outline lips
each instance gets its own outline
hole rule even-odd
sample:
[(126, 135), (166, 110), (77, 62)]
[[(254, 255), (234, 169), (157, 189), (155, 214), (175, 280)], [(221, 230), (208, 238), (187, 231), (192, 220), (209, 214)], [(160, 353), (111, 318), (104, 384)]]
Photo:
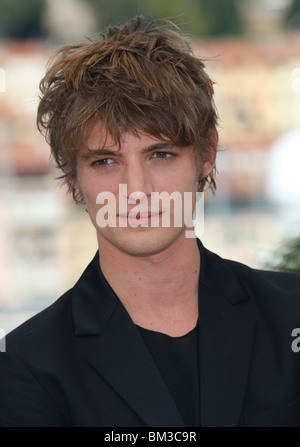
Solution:
[(160, 215), (162, 213), (159, 213), (155, 212), (157, 213), (152, 212), (154, 213), (149, 212), (145, 213), (141, 212), (143, 213), (138, 212), (135, 217), (137, 220), (148, 219), (146, 218), (150, 219), (152, 217), (156, 217)]
[(147, 211), (143, 212), (138, 211), (136, 214), (129, 211), (128, 213), (124, 214), (119, 214), (119, 217), (126, 219), (126, 218), (137, 219), (137, 220), (141, 219), (145, 219), (158, 216), (162, 214), (162, 212), (155, 212)]
[[(135, 212), (132, 210), (127, 213), (121, 214), (119, 216), (121, 226), (127, 226), (127, 225), (135, 228), (138, 226), (147, 226), (145, 227), (154, 226), (156, 227), (160, 225), (158, 225), (159, 220), (162, 214), (162, 211), (158, 212), (142, 211)], [(124, 223), (122, 225), (121, 222), (122, 222)]]

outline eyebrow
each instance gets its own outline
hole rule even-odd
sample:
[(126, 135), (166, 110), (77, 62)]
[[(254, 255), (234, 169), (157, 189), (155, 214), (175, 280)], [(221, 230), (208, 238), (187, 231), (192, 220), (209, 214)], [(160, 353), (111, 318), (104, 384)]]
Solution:
[[(104, 147), (103, 149), (99, 148), (91, 149), (93, 148), (87, 148), (81, 155), (81, 157), (85, 160), (91, 160), (89, 159), (95, 158), (99, 156), (115, 156), (117, 155), (121, 157), (124, 155), (119, 151), (121, 150), (114, 150), (107, 148)], [(145, 147), (142, 151), (142, 153), (147, 153), (145, 154), (152, 152), (156, 150), (165, 149), (170, 149), (175, 147), (174, 143), (170, 142), (161, 142), (159, 143), (155, 143), (152, 145)]]

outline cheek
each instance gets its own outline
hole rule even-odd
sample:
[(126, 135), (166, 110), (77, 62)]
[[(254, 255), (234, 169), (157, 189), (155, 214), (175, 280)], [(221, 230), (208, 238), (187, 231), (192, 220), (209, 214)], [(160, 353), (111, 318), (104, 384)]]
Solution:
[(85, 204), (90, 208), (93, 204), (93, 203), (97, 203), (95, 198), (97, 194), (96, 193), (94, 198), (94, 192), (93, 194), (94, 189), (92, 183), (86, 180), (84, 176), (82, 176), (78, 175), (77, 177), (76, 186), (84, 200)]
[(195, 163), (191, 164), (190, 163), (187, 165), (182, 167), (181, 176), (181, 186), (183, 191), (192, 191), (190, 192), (196, 191), (197, 188), (197, 184), (199, 176), (199, 171)]
[[(108, 193), (113, 195), (116, 203), (118, 203), (119, 197), (119, 185), (113, 185), (110, 183), (99, 181), (99, 177), (98, 179), (91, 180), (84, 185), (83, 195), (84, 193), (85, 201), (90, 217), (95, 226), (96, 224), (96, 216), (98, 211), (103, 207), (107, 208), (108, 204), (106, 200), (103, 204), (102, 199), (97, 199), (100, 194), (103, 196)], [(116, 213), (115, 212), (115, 208), (113, 208), (112, 214)]]
[(170, 171), (167, 175), (163, 175), (159, 177), (155, 183), (155, 187), (158, 192), (165, 191), (171, 193), (175, 191), (182, 193), (186, 191), (196, 191), (198, 179), (197, 172), (194, 166), (181, 166), (183, 167), (179, 170)]
[(92, 199), (97, 197), (97, 196), (100, 192), (109, 190), (107, 184), (105, 184), (99, 175), (95, 175), (88, 172), (83, 172), (78, 174), (78, 180), (77, 180), (79, 187), (87, 199)]

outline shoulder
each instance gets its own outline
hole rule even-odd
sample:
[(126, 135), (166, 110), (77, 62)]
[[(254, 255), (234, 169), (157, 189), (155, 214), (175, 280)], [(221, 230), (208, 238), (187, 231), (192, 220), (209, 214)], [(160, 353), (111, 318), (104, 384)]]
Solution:
[(22, 353), (26, 348), (26, 358), (31, 353), (37, 352), (50, 351), (52, 346), (59, 348), (61, 353), (64, 343), (70, 345), (74, 337), (74, 297), (79, 289), (83, 298), (88, 294), (88, 289), (94, 277), (97, 276), (95, 272), (96, 260), (96, 256), (86, 268), (78, 280), (76, 284), (45, 309), (26, 321), (7, 335), (7, 349)]
[[(278, 316), (281, 311), (284, 316), (288, 313), (300, 315), (300, 274), (285, 272), (270, 271), (251, 268), (243, 263), (223, 258), (212, 252), (200, 246), (201, 254), (203, 257), (203, 275), (207, 283), (215, 290), (222, 294), (234, 295), (238, 289), (240, 294), (247, 296), (253, 304), (255, 308), (261, 311), (272, 309), (271, 312), (278, 310)], [(239, 301), (238, 296), (235, 301)], [(300, 324), (300, 317), (298, 319)]]
[(53, 391), (56, 382), (52, 379), (55, 370), (62, 371), (65, 366), (65, 356), (71, 350), (66, 341), (70, 338), (70, 298), (71, 292), (69, 291), (46, 309), (24, 323), (7, 335), (5, 352), (0, 354), (0, 374), (1, 378), (0, 385), (0, 426), (64, 426), (68, 423), (65, 418), (65, 413), (63, 398), (55, 397), (61, 394), (57, 391)]
[[(213, 253), (205, 250), (204, 254), (205, 272), (209, 278), (209, 283), (212, 289), (218, 291), (218, 296), (224, 300), (227, 296), (230, 303), (241, 303), (248, 318), (255, 322), (257, 346), (270, 347), (270, 352), (276, 351), (278, 355), (280, 349), (284, 352), (283, 356), (295, 353), (290, 349), (292, 340), (291, 336), (297, 328), (300, 328), (300, 274), (286, 272), (268, 271), (252, 268), (240, 262), (224, 259)], [(297, 360), (293, 356), (293, 361)]]
[(57, 342), (62, 343), (72, 326), (71, 303), (72, 288), (52, 304), (19, 326), (7, 335), (6, 340), (6, 353), (13, 352), (17, 355), (20, 354), (21, 358), (26, 353), (27, 358), (37, 352), (44, 352)]
[(272, 290), (279, 293), (296, 293), (300, 294), (300, 274), (287, 272), (272, 271), (252, 268), (240, 262), (234, 260), (223, 258), (205, 248), (200, 241), (198, 241), (201, 257), (201, 264), (203, 262), (204, 275), (210, 278), (213, 276), (215, 281), (217, 277), (227, 277), (233, 274), (236, 279), (246, 287), (251, 289), (255, 289), (259, 288)]
[(257, 269), (252, 268), (242, 263), (230, 260), (225, 259), (224, 261), (228, 266), (237, 276), (242, 281), (246, 281), (252, 287), (262, 287), (268, 289), (272, 289), (276, 293), (297, 293), (300, 298), (300, 274), (289, 272), (285, 272), (273, 271)]
[(291, 330), (296, 327), (300, 327), (300, 274), (286, 272), (268, 271), (251, 268), (241, 263), (228, 260), (223, 260), (232, 271), (249, 297), (256, 310), (255, 313), (263, 317), (264, 321), (281, 321), (283, 325), (289, 325)]

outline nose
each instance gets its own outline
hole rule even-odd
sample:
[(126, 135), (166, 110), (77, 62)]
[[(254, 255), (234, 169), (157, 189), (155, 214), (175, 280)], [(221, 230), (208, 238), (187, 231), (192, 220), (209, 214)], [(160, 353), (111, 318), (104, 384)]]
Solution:
[(123, 188), (123, 193), (130, 205), (130, 202), (135, 203), (138, 201), (143, 201), (145, 197), (149, 198), (153, 190), (153, 186), (150, 172), (147, 169), (144, 165), (136, 160), (128, 165), (124, 171), (123, 180), (123, 184), (126, 184), (126, 188)]

